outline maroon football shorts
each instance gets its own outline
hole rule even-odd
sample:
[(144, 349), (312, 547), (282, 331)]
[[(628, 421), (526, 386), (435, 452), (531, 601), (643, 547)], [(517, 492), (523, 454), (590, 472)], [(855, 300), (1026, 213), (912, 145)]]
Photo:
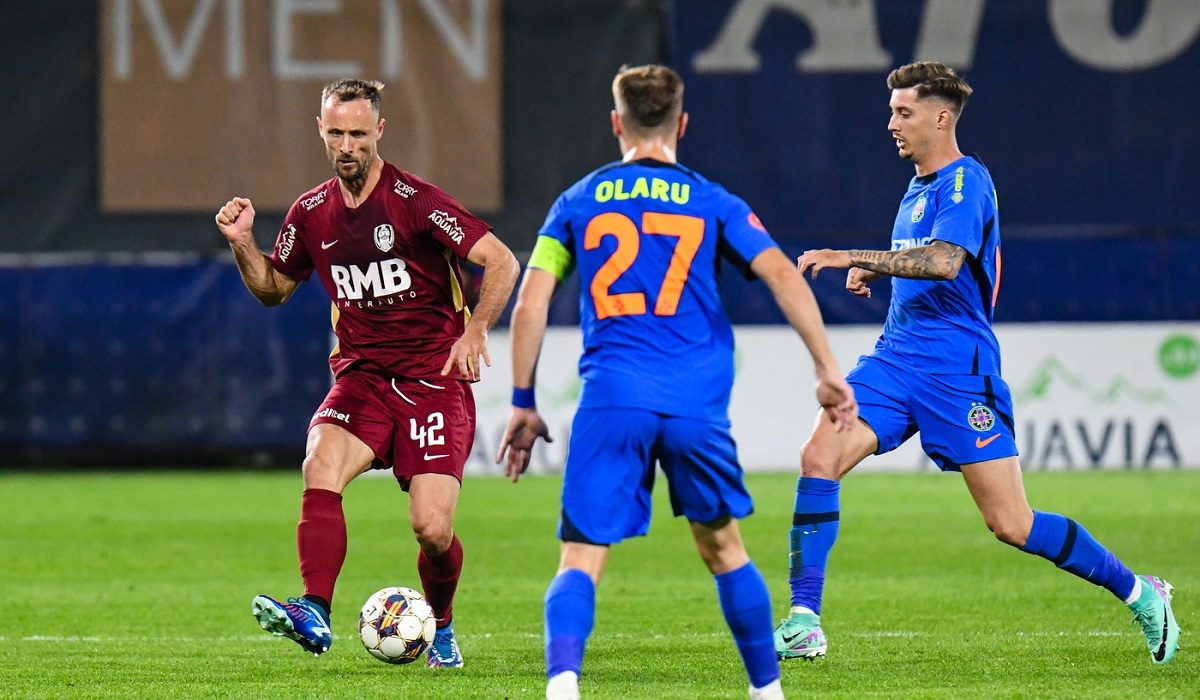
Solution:
[(472, 448), (476, 425), (476, 413), (473, 395), (468, 382), (453, 380), (418, 380), (390, 377), (352, 369), (339, 376), (310, 423), (310, 427), (319, 424), (338, 425), (356, 436), (374, 451), (376, 458), (373, 468), (391, 468), (403, 489), (407, 490), (414, 474), (450, 474), (461, 482), (464, 467)]

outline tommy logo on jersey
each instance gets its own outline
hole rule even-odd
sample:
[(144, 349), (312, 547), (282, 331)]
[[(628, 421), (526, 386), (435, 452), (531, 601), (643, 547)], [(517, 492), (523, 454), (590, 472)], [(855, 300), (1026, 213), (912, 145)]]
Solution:
[(390, 224), (381, 224), (374, 229), (374, 240), (377, 248), (383, 252), (387, 252), (391, 250), (394, 244), (395, 237), (394, 230)]
[(394, 186), (394, 192), (398, 195), (406, 199), (417, 193), (417, 189), (397, 179)]
[(967, 421), (971, 428), (980, 432), (986, 432), (992, 429), (996, 422), (995, 415), (991, 409), (987, 406), (982, 404), (973, 404), (967, 415)]

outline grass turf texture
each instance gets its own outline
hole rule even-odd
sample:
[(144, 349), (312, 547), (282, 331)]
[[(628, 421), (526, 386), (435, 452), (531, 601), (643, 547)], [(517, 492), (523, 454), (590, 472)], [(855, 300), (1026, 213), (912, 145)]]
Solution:
[[(357, 638), (357, 608), (373, 590), (389, 585), (419, 586), (404, 497), (389, 478), (357, 480), (345, 492), (350, 548), (334, 607), (334, 646), (319, 659), (260, 631), (248, 611), (253, 594), (298, 595), (294, 534), (301, 488), (298, 473), (0, 474), (0, 698), (261, 697), (541, 698), (544, 693), (541, 598), (558, 560), (554, 533), (560, 480), (535, 476), (515, 485), (496, 478), (468, 478), (457, 515), (467, 563), (454, 611), (466, 668), (452, 671), (382, 664), (366, 655)], [(999, 543), (985, 530), (958, 475), (851, 475), (843, 492), (840, 541), (832, 556), (824, 611), (831, 656), (815, 664), (792, 660), (783, 665), (783, 686), (791, 697), (855, 698), (1182, 697), (1200, 692), (1200, 656), (1194, 651), (1200, 630), (1200, 471), (1187, 472), (1030, 474), (1026, 486), (1035, 508), (1059, 511), (1079, 521), (1139, 572), (1164, 574), (1175, 585), (1183, 648), (1172, 665), (1155, 669), (1130, 614), (1106, 592)], [(585, 662), (582, 687), (587, 698), (745, 698), (744, 674), (718, 610), (714, 586), (693, 548), (684, 521), (672, 519), (661, 483), (651, 534), (615, 548), (598, 597), (598, 619)], [(791, 474), (750, 475), (758, 512), (742, 524), (747, 544), (769, 582), (777, 618), (787, 610), (787, 539), (795, 479)]]

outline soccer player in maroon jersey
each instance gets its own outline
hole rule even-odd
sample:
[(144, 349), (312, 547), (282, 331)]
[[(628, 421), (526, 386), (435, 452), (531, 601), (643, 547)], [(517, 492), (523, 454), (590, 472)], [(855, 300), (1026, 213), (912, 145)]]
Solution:
[[(335, 582), (346, 557), (347, 539), (341, 492), (353, 478), (374, 467), (389, 467), (409, 497), (410, 522), (420, 547), (417, 566), (426, 596), (438, 620), (438, 632), (426, 658), (430, 667), (464, 665), (452, 629), (452, 603), (462, 567), (462, 547), (453, 530), (453, 517), (475, 429), (475, 407), (469, 382), (478, 380), (481, 360), (490, 365), (486, 337), (505, 307), (521, 268), (513, 255), (488, 226), (442, 190), (383, 160), (376, 149), (386, 123), (380, 116), (380, 83), (347, 79), (324, 87), (317, 124), (336, 176), (299, 197), (289, 210), (270, 256), (259, 250), (252, 233), (255, 212), (249, 199), (235, 196), (220, 209), (215, 221), (231, 247), (248, 290), (267, 307), (283, 303), (314, 271), (332, 300), (332, 318), (337, 344), (329, 357), (335, 383), (310, 423), (303, 467), (304, 490), (296, 539), (305, 594), (282, 602), (260, 594), (251, 607), (263, 630), (292, 639), (317, 656), (331, 645), (329, 618)], [(459, 257), (485, 268), (474, 313), (465, 306)]]

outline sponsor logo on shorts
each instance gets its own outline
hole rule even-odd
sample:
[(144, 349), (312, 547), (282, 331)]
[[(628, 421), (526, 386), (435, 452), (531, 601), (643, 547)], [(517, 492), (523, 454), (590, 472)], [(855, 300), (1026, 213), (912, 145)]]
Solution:
[(347, 413), (342, 413), (333, 408), (325, 408), (314, 415), (314, 419), (323, 418), (332, 418), (349, 424), (351, 415)]
[(988, 432), (994, 427), (996, 420), (994, 412), (988, 406), (980, 404), (974, 404), (967, 414), (967, 421), (971, 428), (980, 432)]
[(977, 437), (975, 442), (975, 446), (981, 449), (985, 447), (995, 440), (1001, 436), (998, 433), (986, 438), (986, 439), (981, 436)]
[(438, 459), (445, 458), (449, 456), (448, 454), (432, 455), (428, 454), (424, 454), (423, 457), (424, 461), (430, 461)]

